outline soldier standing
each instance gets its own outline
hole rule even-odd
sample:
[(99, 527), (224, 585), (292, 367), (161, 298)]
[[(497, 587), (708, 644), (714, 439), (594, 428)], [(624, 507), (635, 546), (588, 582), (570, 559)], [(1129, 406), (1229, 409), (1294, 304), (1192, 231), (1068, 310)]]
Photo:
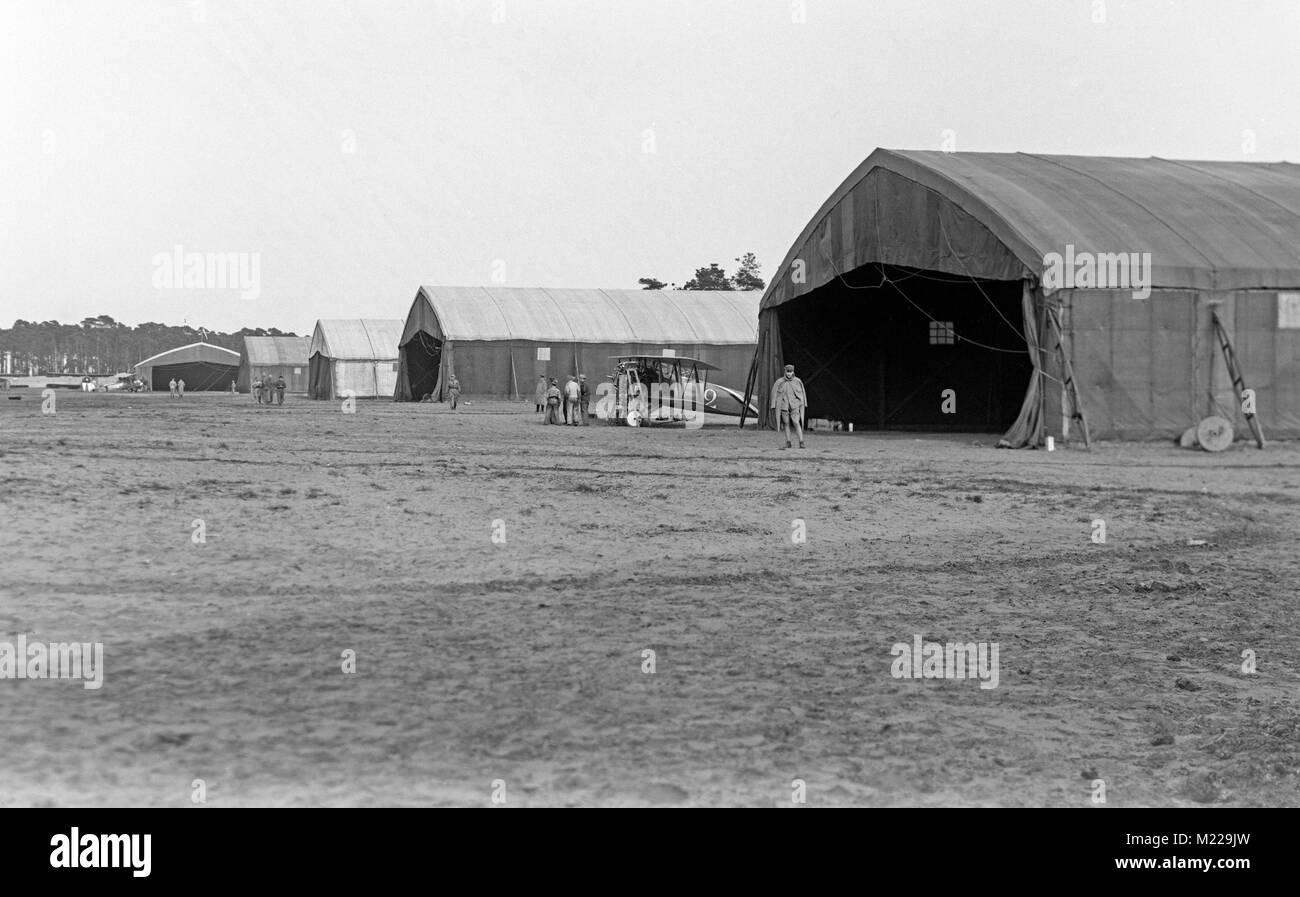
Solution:
[(788, 363), (784, 368), (784, 376), (776, 381), (772, 389), (771, 407), (778, 415), (779, 426), (784, 432), (786, 439), (785, 448), (791, 448), (791, 428), (797, 433), (800, 448), (805, 448), (802, 426), (802, 419), (807, 403), (805, 388), (801, 380), (794, 376), (794, 366)]
[(538, 414), (544, 412), (546, 404), (546, 396), (548, 385), (545, 376), (539, 376), (538, 382), (535, 389), (535, 410)]
[(561, 393), (555, 378), (551, 378), (549, 387), (546, 393), (546, 415), (544, 421), (545, 424), (560, 424), (559, 413), (559, 408), (562, 400)]
[(580, 426), (589, 426), (589, 412), (590, 388), (587, 382), (587, 376), (584, 374), (579, 376), (579, 388), (580, 392), (579, 401)]
[(565, 423), (574, 426), (578, 425), (578, 408), (580, 397), (580, 390), (575, 375), (569, 375), (565, 388)]
[(279, 406), (283, 406), (284, 402), (284, 396), (287, 385), (282, 374), (277, 377), (275, 385), (277, 396), (277, 402)]

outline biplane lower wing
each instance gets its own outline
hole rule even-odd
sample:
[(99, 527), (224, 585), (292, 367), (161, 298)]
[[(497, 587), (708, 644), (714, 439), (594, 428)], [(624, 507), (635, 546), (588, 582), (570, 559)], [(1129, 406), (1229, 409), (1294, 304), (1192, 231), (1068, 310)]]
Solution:
[[(745, 405), (743, 394), (728, 387), (710, 383), (705, 392), (705, 408), (708, 413), (722, 415), (739, 417)], [(748, 416), (756, 418), (758, 413), (755, 405), (751, 402), (749, 406)]]

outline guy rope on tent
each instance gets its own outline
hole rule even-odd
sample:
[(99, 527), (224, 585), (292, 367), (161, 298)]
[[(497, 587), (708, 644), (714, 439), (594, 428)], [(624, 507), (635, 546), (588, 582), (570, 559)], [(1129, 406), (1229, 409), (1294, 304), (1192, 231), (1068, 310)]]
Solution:
[(1210, 308), (1214, 330), (1224, 356), (1226, 367), (1233, 384), (1235, 394), (1242, 403), (1242, 413), (1246, 418), (1259, 448), (1265, 449), (1265, 441), (1262, 429), (1253, 407), (1248, 412), (1243, 398), (1248, 389), (1241, 371), (1230, 336), (1218, 313), (1218, 302), (1210, 302)]

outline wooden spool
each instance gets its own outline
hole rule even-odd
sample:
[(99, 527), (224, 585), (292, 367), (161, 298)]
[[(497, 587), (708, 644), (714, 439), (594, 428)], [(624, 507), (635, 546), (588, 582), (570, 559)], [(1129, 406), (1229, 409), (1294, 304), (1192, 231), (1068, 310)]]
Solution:
[(1202, 448), (1211, 452), (1220, 452), (1231, 446), (1234, 438), (1233, 427), (1229, 421), (1219, 416), (1210, 416), (1201, 421), (1197, 428), (1197, 439)]

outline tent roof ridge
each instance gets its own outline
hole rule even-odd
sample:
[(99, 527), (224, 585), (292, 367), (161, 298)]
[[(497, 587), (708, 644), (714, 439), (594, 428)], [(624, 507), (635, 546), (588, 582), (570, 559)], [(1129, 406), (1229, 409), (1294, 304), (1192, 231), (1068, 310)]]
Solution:
[(1174, 234), (1206, 262), (1212, 277), (1217, 276), (1217, 268), (1212, 261), (1193, 241), (1150, 208), (1136, 199), (1096, 176), (1065, 164), (1054, 157), (1031, 154), (1024, 154), (1030, 157), (1055, 165), (1089, 179), (1141, 209), (1169, 231)]
[(201, 340), (197, 342), (175, 347), (165, 350), (136, 363), (133, 367), (145, 364), (159, 357), (186, 349), (202, 346), (226, 352), (239, 357), (240, 353), (222, 346)]

